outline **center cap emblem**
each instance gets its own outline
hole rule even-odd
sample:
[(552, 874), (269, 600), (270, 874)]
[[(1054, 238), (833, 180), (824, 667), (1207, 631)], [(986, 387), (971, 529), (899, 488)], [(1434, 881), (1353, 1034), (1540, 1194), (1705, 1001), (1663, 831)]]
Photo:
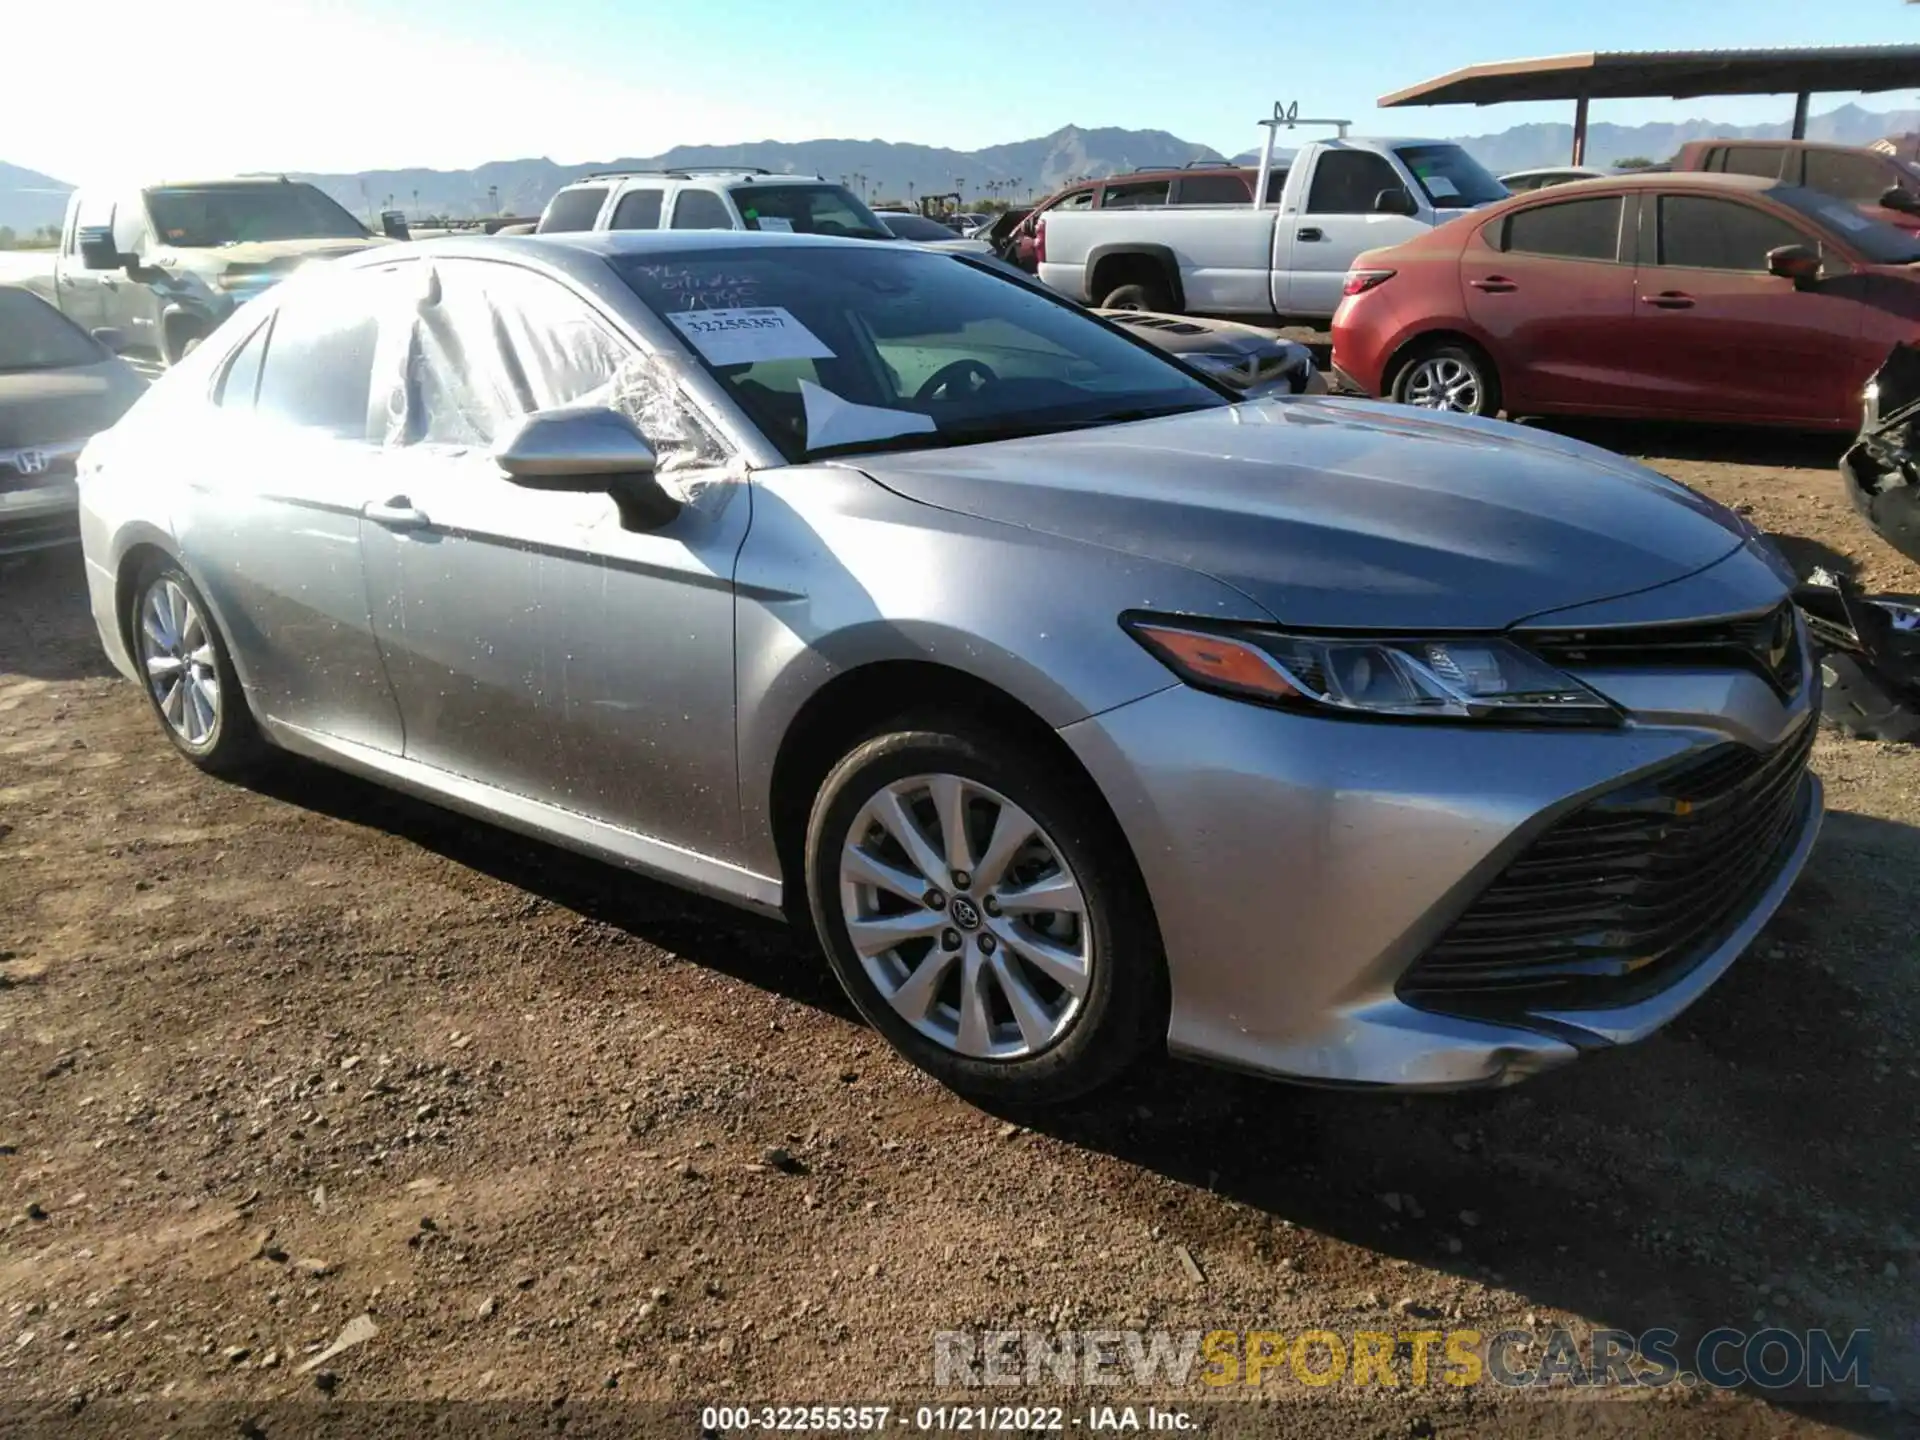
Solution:
[(958, 896), (953, 898), (950, 904), (951, 917), (957, 926), (966, 931), (973, 931), (980, 926), (980, 915), (974, 904), (967, 898)]

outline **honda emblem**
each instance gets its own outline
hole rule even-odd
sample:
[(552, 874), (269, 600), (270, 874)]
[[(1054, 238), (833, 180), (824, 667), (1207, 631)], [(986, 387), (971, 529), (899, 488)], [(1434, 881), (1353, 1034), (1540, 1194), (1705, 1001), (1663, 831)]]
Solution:
[(22, 475), (29, 476), (44, 473), (49, 467), (48, 457), (44, 451), (31, 449), (16, 451), (13, 460), (14, 468)]

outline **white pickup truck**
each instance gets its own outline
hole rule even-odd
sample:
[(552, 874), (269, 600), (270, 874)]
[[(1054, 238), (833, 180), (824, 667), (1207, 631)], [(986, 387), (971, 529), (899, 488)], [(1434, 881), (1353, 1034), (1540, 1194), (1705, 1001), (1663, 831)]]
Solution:
[(1443, 140), (1342, 138), (1309, 142), (1291, 161), (1276, 203), (1216, 207), (1112, 208), (1048, 212), (1035, 239), (1039, 279), (1051, 289), (1095, 306), (1257, 319), (1324, 321), (1338, 308), (1349, 263), (1364, 251), (1395, 244), (1508, 194), (1504, 186), (1458, 145)]

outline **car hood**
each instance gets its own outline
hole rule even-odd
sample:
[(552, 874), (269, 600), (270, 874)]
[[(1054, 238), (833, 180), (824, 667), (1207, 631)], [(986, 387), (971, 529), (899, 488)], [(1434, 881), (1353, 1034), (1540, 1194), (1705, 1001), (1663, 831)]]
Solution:
[(1744, 544), (1752, 529), (1729, 512), (1663, 477), (1592, 446), (1499, 422), (1435, 416), (1360, 401), (1296, 399), (1232, 406), (1132, 424), (948, 449), (862, 457), (853, 463), (891, 490), (922, 503), (1186, 566), (1237, 587), (1284, 623), (1305, 627), (1498, 629), (1533, 615), (1664, 585), (1709, 566)]
[(0, 373), (0, 451), (86, 438), (112, 426), (136, 400), (144, 387), (138, 375), (124, 361), (114, 358), (93, 365), (56, 370)]

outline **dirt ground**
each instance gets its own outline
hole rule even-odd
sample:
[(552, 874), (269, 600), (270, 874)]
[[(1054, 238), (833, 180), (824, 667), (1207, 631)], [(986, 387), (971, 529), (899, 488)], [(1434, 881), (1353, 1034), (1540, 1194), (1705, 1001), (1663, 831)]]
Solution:
[[(170, 752), (137, 690), (111, 675), (92, 636), (77, 553), (0, 569), (0, 1429), (186, 1430), (212, 1415), (223, 1433), (464, 1433), (488, 1428), (692, 1434), (701, 1402), (882, 1402), (911, 1408), (934, 1399), (932, 1333), (959, 1330), (1528, 1328), (1871, 1330), (1874, 1397), (1820, 1410), (1673, 1386), (1661, 1392), (1366, 1391), (1278, 1382), (1230, 1405), (1197, 1384), (1159, 1398), (1223, 1433), (1341, 1435), (1880, 1435), (1915, 1429), (1920, 1411), (1920, 1127), (1915, 1126), (1920, 762), (1910, 749), (1822, 736), (1816, 755), (1832, 813), (1807, 876), (1760, 943), (1703, 1002), (1649, 1042), (1497, 1094), (1406, 1098), (1297, 1089), (1166, 1062), (1083, 1110), (1043, 1117), (984, 1114), (913, 1073), (858, 1022), (803, 938), (615, 870), (473, 824), (308, 764), (289, 762), (250, 789), (206, 779)], [(1581, 430), (1748, 511), (1800, 557), (1846, 558), (1869, 585), (1920, 592), (1920, 578), (1845, 509), (1826, 440), (1598, 427)], [(1044, 1386), (958, 1398), (1085, 1407), (1145, 1396)], [(370, 1401), (482, 1402), (406, 1420)]]

